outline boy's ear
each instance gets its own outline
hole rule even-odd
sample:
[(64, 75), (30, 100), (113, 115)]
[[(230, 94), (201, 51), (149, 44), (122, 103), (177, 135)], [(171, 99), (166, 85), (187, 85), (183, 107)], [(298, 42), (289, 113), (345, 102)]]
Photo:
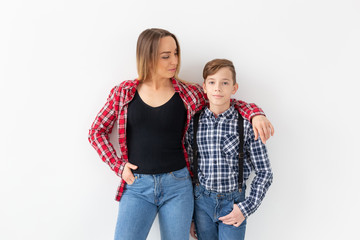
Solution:
[(238, 84), (236, 82), (234, 86), (233, 84), (233, 89), (232, 94), (235, 94), (237, 92), (238, 88)]
[(206, 89), (206, 85), (204, 81), (203, 83), (203, 87), (204, 93), (207, 93)]

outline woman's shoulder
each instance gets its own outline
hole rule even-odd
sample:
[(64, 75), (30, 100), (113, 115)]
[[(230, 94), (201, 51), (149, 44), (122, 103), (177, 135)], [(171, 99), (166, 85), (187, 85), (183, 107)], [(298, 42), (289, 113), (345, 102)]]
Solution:
[(136, 88), (138, 84), (138, 80), (136, 79), (132, 80), (126, 80), (116, 85), (111, 89), (110, 93), (109, 98), (113, 99), (117, 99), (117, 101), (119, 101), (126, 98), (126, 96), (128, 96), (135, 92), (134, 87), (136, 90)]
[(182, 80), (176, 79), (178, 85), (185, 90), (190, 91), (202, 91), (202, 89), (201, 85), (197, 83), (189, 82)]
[(138, 80), (136, 79), (132, 80), (127, 80), (123, 81), (120, 83), (116, 85), (112, 88), (111, 92), (114, 92), (116, 94), (120, 94), (121, 92), (125, 92), (129, 91), (138, 86)]
[(118, 87), (119, 90), (124, 89), (130, 89), (134, 87), (138, 87), (137, 86), (139, 82), (137, 79), (133, 79), (135, 80), (126, 80), (122, 82), (116, 86), (114, 87)]

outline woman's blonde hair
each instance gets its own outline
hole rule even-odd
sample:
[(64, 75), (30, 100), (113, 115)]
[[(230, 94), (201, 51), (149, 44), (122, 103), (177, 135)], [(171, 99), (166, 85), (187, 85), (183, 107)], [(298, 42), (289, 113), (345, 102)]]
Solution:
[(154, 70), (157, 64), (158, 60), (158, 51), (160, 39), (164, 37), (171, 36), (176, 42), (178, 58), (178, 62), (177, 69), (175, 73), (175, 78), (178, 78), (178, 74), (180, 67), (180, 47), (177, 39), (175, 35), (166, 30), (162, 29), (155, 28), (151, 28), (145, 30), (139, 35), (137, 43), (137, 48), (136, 55), (138, 76), (138, 80), (144, 80), (150, 77), (152, 70)]

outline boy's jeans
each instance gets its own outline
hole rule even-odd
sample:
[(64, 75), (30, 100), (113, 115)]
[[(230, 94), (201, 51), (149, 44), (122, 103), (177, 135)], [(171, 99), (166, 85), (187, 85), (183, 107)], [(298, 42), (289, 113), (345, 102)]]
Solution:
[(193, 188), (188, 169), (186, 167), (180, 170), (168, 173), (151, 175), (149, 174), (134, 174), (135, 180), (133, 184), (127, 185), (119, 204), (118, 219), (115, 234), (115, 240), (145, 240), (149, 232), (157, 213), (159, 214), (159, 220), (161, 239), (166, 240), (180, 240), (189, 239), (191, 221), (193, 214)]
[(243, 201), (245, 198), (245, 188), (243, 188), (242, 192), (222, 193), (211, 192), (206, 190), (202, 185), (199, 185), (194, 187), (195, 204), (195, 208), (194, 217), (197, 235), (199, 240), (232, 240), (234, 239), (239, 240), (243, 240), (245, 236), (246, 224), (246, 218), (243, 222), (238, 228), (232, 225), (226, 225), (217, 219), (230, 213), (233, 209), (233, 204)]

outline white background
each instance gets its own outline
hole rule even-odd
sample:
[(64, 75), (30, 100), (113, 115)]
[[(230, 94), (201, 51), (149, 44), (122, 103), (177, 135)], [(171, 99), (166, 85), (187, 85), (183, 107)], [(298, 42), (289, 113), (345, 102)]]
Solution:
[[(73, 239), (100, 240), (113, 238), (118, 206), (114, 198), (119, 179), (100, 159), (87, 140), (88, 130), (95, 116), (105, 102), (111, 88), (123, 80), (136, 78), (135, 47), (138, 35), (146, 28), (155, 27), (166, 28), (177, 35), (182, 51), (182, 65), (180, 76), (185, 80), (201, 83), (203, 64), (214, 58), (228, 58), (234, 61), (238, 74), (239, 90), (235, 97), (260, 105), (276, 128), (276, 135), (267, 143), (274, 173), (274, 181), (261, 207), (248, 221), (247, 240), (359, 239), (358, 222), (360, 196), (359, 191), (359, 115), (360, 17), (360, 3), (356, 0), (324, 0), (182, 1), (97, 1), (73, 0), (55, 1), (43, 0), (25, 1), (13, 0), (0, 2), (0, 149), (0, 239), (55, 239)], [(159, 226), (156, 220), (147, 239), (159, 239)]]

